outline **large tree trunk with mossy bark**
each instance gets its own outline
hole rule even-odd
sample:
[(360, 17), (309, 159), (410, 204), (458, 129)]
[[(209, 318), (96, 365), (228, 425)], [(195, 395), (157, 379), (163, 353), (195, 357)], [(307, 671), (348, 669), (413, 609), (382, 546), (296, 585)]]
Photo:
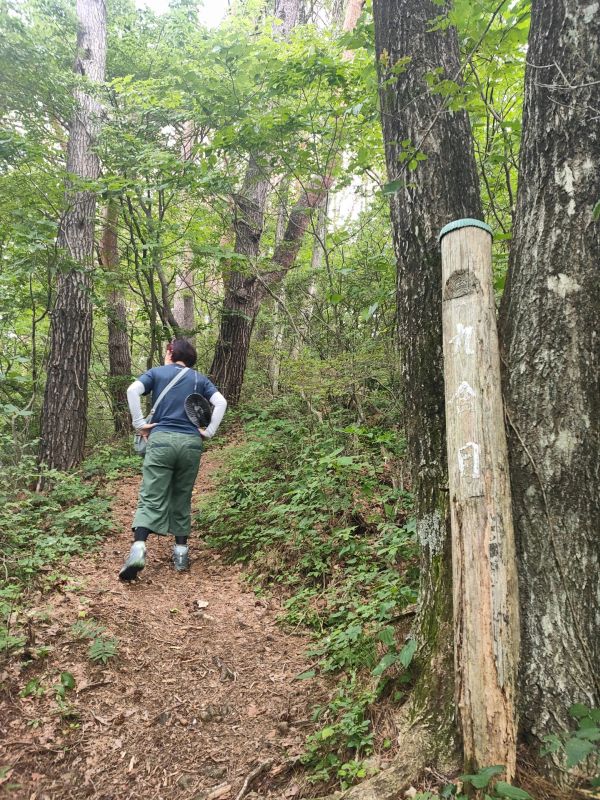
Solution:
[[(520, 728), (537, 758), (544, 736), (574, 728), (568, 707), (576, 703), (600, 707), (600, 536), (600, 329), (598, 319), (600, 304), (600, 222), (594, 219), (593, 207), (600, 199), (600, 15), (597, 5), (568, 0), (541, 0), (533, 3), (525, 84), (525, 98), (517, 206), (508, 277), (501, 310), (501, 321), (513, 503), (520, 577), (522, 656), (520, 675)], [(554, 765), (547, 758), (539, 765), (557, 778), (562, 759), (556, 755)]]
[(439, 79), (457, 80), (460, 70), (457, 36), (454, 27), (432, 30), (431, 21), (445, 11), (437, 2), (417, 0), (374, 0), (376, 49), (380, 76), (381, 114), (389, 181), (398, 181), (391, 199), (391, 215), (397, 262), (397, 306), (405, 424), (415, 501), (418, 536), (422, 553), (419, 611), (414, 633), (418, 641), (416, 660), (417, 679), (412, 696), (412, 714), (432, 732), (430, 752), (424, 754), (430, 765), (452, 753), (456, 740), (454, 706), (451, 544), (448, 517), (447, 467), (445, 449), (444, 403), (441, 316), (441, 260), (437, 234), (446, 223), (462, 217), (481, 218), (482, 210), (468, 118), (465, 112), (448, 110), (447, 99), (432, 91), (425, 78), (440, 69)]
[[(76, 189), (69, 180), (66, 191), (66, 211), (61, 222), (57, 242), (59, 257), (63, 260), (58, 275), (55, 303), (51, 313), (50, 349), (47, 368), (48, 374), (43, 402), (40, 449), (40, 460), (50, 467), (66, 470), (80, 463), (83, 457), (87, 424), (88, 377), (92, 335), (92, 307), (91, 292), (93, 265), (96, 198), (94, 191)], [(99, 128), (102, 109), (97, 98), (85, 93), (78, 83), (74, 93), (75, 107), (70, 125), (67, 152), (67, 173), (83, 181), (97, 179), (99, 172), (99, 160), (94, 148)], [(77, 52), (73, 71), (78, 76), (84, 76), (91, 82), (100, 83), (104, 80), (106, 53), (106, 6), (104, 0), (77, 0)]]

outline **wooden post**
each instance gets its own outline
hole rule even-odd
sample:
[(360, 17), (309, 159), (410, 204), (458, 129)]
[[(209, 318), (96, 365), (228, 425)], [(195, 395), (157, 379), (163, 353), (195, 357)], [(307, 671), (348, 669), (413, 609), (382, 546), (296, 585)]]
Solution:
[(491, 229), (479, 220), (464, 219), (447, 225), (440, 233), (442, 256), (442, 310), (447, 444), (453, 556), (453, 589), (456, 679), (456, 695), (464, 746), (465, 767), (470, 770), (497, 765), (505, 766), (505, 780), (513, 780), (516, 763), (516, 718), (515, 703), (519, 642), (518, 589), (508, 465), (501, 390), (496, 315), (491, 276)]

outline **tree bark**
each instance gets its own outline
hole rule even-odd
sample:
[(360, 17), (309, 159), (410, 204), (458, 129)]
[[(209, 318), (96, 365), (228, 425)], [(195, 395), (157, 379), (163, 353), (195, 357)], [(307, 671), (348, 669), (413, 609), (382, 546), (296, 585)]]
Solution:
[(287, 39), (298, 21), (300, 6), (300, 0), (275, 0), (275, 17), (281, 20), (281, 24), (274, 29), (274, 33), (281, 38)]
[(501, 337), (503, 343), (510, 460), (520, 582), (522, 653), (520, 685), (522, 731), (537, 756), (542, 736), (571, 728), (568, 709), (575, 702), (600, 707), (600, 604), (598, 524), (600, 517), (600, 335), (598, 319), (600, 304), (600, 226), (593, 218), (593, 208), (600, 198), (600, 146), (597, 123), (600, 106), (600, 15), (596, 6), (569, 0), (539, 0), (533, 3), (525, 84), (525, 100), (516, 217), (507, 282), (501, 310)]
[[(239, 402), (253, 327), (262, 300), (269, 292), (270, 287), (280, 282), (294, 264), (304, 236), (308, 227), (312, 211), (323, 202), (331, 185), (331, 178), (327, 177), (318, 181), (314, 187), (305, 189), (291, 211), (282, 242), (277, 247), (272, 259), (273, 270), (266, 272), (247, 275), (233, 272), (226, 287), (221, 331), (210, 374), (230, 403), (234, 405)], [(246, 245), (249, 249), (253, 241), (251, 232), (246, 223), (247, 216), (239, 231), (248, 238)], [(260, 243), (256, 240), (256, 248)]]
[[(64, 257), (57, 283), (56, 302), (52, 312), (50, 351), (48, 361), (48, 373), (42, 413), (40, 460), (50, 467), (64, 470), (79, 464), (83, 457), (87, 424), (87, 399), (92, 330), (92, 305), (90, 295), (93, 267), (96, 197), (93, 191), (77, 189), (70, 181), (66, 189), (67, 210), (61, 222), (57, 243), (59, 251)], [(99, 159), (93, 150), (99, 129), (102, 108), (98, 100), (79, 89), (75, 89), (75, 112), (70, 125), (67, 153), (67, 172), (85, 180), (95, 180), (99, 173)], [(95, 83), (104, 81), (106, 52), (106, 9), (104, 0), (77, 0), (78, 36), (74, 72)]]
[[(407, 447), (415, 496), (417, 532), (421, 547), (421, 578), (419, 611), (414, 632), (419, 644), (416, 660), (418, 679), (413, 695), (413, 711), (434, 734), (433, 745), (443, 757), (452, 751), (455, 738), (454, 708), (451, 567), (445, 439), (441, 319), (441, 260), (437, 237), (441, 228), (451, 220), (466, 217), (481, 218), (482, 211), (468, 118), (464, 111), (450, 112), (444, 99), (430, 91), (424, 76), (433, 69), (442, 69), (441, 78), (456, 80), (460, 72), (458, 43), (455, 29), (430, 30), (430, 21), (444, 11), (435, 2), (416, 0), (374, 0), (376, 50), (380, 72), (380, 99), (388, 178), (405, 182), (392, 196), (391, 215), (397, 263), (397, 306)], [(406, 171), (411, 146), (427, 155), (414, 172)], [(427, 754), (435, 761), (435, 752)]]
[[(189, 241), (185, 240), (184, 245), (181, 272), (176, 275), (175, 282), (175, 295), (173, 301), (173, 315), (180, 329), (184, 331), (184, 337), (194, 345), (195, 337), (193, 333), (196, 327), (194, 298), (195, 278), (192, 267), (193, 261), (193, 253)], [(184, 125), (181, 153), (182, 161), (190, 161), (193, 153), (194, 135), (194, 124), (187, 120)]]
[[(122, 435), (130, 431), (130, 419), (127, 402), (126, 390), (131, 380), (131, 360), (127, 327), (126, 307), (122, 289), (115, 286), (108, 291), (107, 304), (109, 370), (109, 392), (114, 423), (116, 433)], [(117, 281), (114, 273), (118, 272), (119, 259), (117, 233), (119, 205), (113, 200), (107, 204), (101, 246), (101, 258), (102, 266), (113, 274), (111, 280), (113, 284)]]

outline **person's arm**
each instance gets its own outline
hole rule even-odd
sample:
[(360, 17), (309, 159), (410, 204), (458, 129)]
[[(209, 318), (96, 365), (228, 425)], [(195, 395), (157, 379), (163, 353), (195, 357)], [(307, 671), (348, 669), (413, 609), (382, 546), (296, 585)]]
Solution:
[(140, 397), (146, 393), (146, 389), (142, 381), (136, 380), (127, 388), (127, 396), (128, 404), (132, 419), (132, 425), (136, 430), (142, 427), (147, 423), (142, 412)]
[(145, 437), (146, 439), (152, 427), (157, 423), (146, 423), (146, 420), (142, 413), (140, 397), (148, 392), (147, 387), (140, 380), (136, 380), (127, 388), (127, 397), (129, 408), (132, 418), (132, 424), (134, 428)]
[(220, 392), (216, 391), (210, 396), (209, 401), (214, 406), (210, 424), (204, 429), (200, 431), (202, 436), (206, 438), (212, 438), (215, 434), (224, 416), (227, 406), (227, 402), (224, 396)]

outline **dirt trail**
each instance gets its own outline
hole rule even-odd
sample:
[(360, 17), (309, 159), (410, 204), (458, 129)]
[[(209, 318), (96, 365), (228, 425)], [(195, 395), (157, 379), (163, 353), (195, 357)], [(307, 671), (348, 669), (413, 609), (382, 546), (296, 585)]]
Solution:
[[(189, 573), (175, 574), (171, 562), (172, 539), (150, 537), (148, 562), (137, 583), (119, 583), (117, 574), (130, 543), (130, 526), (140, 479), (131, 477), (115, 485), (114, 511), (119, 533), (107, 539), (98, 553), (71, 561), (69, 585), (39, 597), (30, 628), (37, 648), (47, 644), (53, 648), (47, 657), (25, 667), (13, 660), (1, 675), (5, 690), (0, 709), (0, 765), (13, 768), (1, 777), (0, 796), (33, 800), (61, 800), (69, 798), (160, 800), (236, 800), (248, 775), (265, 762), (270, 762), (251, 783), (245, 797), (299, 797), (305, 795), (301, 778), (294, 777), (293, 764), (311, 727), (310, 710), (321, 690), (316, 682), (294, 680), (307, 666), (303, 656), (308, 640), (283, 631), (277, 624), (278, 602), (259, 599), (242, 583), (239, 568), (225, 565), (217, 554), (192, 538), (193, 565)], [(78, 620), (96, 621), (106, 628), (103, 635), (118, 639), (118, 655), (104, 666), (91, 661), (87, 654), (89, 641), (76, 639), (70, 626)], [(73, 674), (77, 686), (66, 695), (74, 716), (60, 715), (53, 689), (64, 670)], [(208, 477), (220, 460), (220, 452), (209, 450), (203, 459), (196, 491), (211, 491)], [(36, 676), (46, 690), (44, 696), (21, 698), (18, 691)]]

